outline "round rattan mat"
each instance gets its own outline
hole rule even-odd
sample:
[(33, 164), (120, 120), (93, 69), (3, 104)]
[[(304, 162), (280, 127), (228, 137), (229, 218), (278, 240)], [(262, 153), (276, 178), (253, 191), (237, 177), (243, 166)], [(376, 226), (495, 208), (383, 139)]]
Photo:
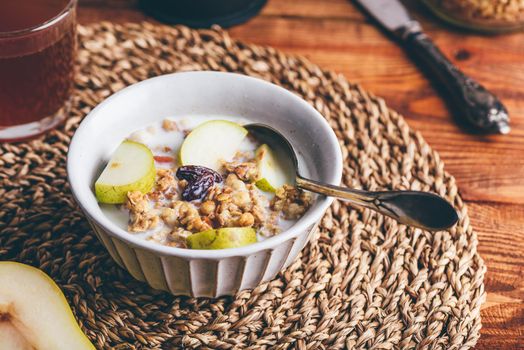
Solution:
[[(480, 328), (480, 307), (485, 295), (483, 284), (484, 265), (476, 250), (477, 240), (453, 177), (446, 173), (439, 157), (415, 131), (411, 131), (401, 116), (386, 107), (384, 102), (332, 72), (323, 70), (304, 59), (286, 55), (273, 49), (254, 46), (232, 40), (225, 32), (139, 24), (118, 25), (103, 23), (80, 28), (79, 69), (71, 116), (61, 128), (30, 142), (0, 145), (0, 260), (15, 260), (39, 267), (52, 276), (63, 290), (85, 332), (99, 348), (135, 349), (218, 348), (334, 349), (349, 348), (385, 349), (425, 348), (468, 349), (477, 342)], [(96, 105), (115, 91), (140, 80), (169, 72), (204, 69), (238, 72), (263, 78), (290, 89), (307, 100), (326, 117), (339, 138), (344, 158), (344, 183), (349, 187), (430, 190), (445, 196), (461, 212), (460, 224), (448, 232), (430, 233), (405, 227), (366, 210), (353, 209), (342, 202), (335, 202), (321, 222), (319, 231), (295, 262), (274, 280), (251, 291), (241, 292), (233, 298), (199, 299), (172, 296), (152, 289), (134, 279), (115, 264), (93, 234), (70, 193), (66, 179), (65, 160), (69, 140), (81, 119)]]

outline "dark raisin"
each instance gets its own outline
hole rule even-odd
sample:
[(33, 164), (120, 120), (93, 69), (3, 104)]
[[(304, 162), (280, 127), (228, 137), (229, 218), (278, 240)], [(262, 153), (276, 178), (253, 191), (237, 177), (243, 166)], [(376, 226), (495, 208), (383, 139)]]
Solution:
[(182, 199), (189, 201), (203, 198), (214, 184), (216, 182), (222, 182), (222, 176), (213, 170), (202, 166), (189, 165), (178, 168), (176, 175), (178, 179), (185, 180), (188, 182), (182, 193)]
[(208, 191), (214, 184), (214, 178), (210, 175), (204, 175), (195, 181), (189, 182), (185, 189), (183, 190), (182, 195), (182, 199), (189, 201), (200, 199), (206, 195)]
[(218, 182), (222, 182), (222, 176), (215, 171), (209, 168), (203, 166), (191, 165), (179, 167), (176, 173), (177, 178), (185, 180), (189, 182), (197, 180), (200, 177), (204, 175), (209, 174), (213, 175), (214, 181)]

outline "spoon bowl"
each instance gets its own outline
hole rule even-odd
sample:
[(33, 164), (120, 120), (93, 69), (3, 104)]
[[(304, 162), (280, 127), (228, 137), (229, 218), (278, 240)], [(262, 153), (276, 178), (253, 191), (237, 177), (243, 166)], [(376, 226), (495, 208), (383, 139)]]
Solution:
[(257, 123), (244, 125), (249, 132), (272, 147), (285, 153), (285, 157), (291, 160), (295, 171), (295, 184), (299, 188), (313, 192), (346, 200), (353, 205), (370, 209), (393, 218), (403, 224), (431, 231), (445, 230), (456, 224), (459, 218), (456, 211), (449, 202), (434, 193), (418, 191), (369, 191), (353, 189), (323, 183), (303, 177), (299, 172), (298, 159), (291, 143), (277, 130), (267, 125)]

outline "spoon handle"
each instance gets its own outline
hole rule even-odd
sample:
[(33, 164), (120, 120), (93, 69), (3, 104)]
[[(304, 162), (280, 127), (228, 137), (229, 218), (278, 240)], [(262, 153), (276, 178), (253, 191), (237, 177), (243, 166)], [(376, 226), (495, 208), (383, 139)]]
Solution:
[(458, 216), (455, 210), (446, 200), (435, 194), (427, 192), (415, 191), (384, 191), (372, 192), (361, 190), (351, 189), (343, 187), (326, 184), (298, 176), (296, 180), (296, 185), (300, 188), (313, 192), (346, 200), (356, 206), (364, 207), (378, 212), (384, 215), (394, 218), (400, 223), (421, 228), (431, 231), (436, 231), (449, 228), (455, 224), (458, 220)]

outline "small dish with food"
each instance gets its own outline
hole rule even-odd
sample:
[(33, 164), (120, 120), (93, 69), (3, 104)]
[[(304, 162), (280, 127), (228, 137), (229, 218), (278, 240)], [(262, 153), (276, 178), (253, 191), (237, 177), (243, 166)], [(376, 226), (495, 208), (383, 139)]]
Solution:
[(128, 87), (105, 100), (84, 119), (73, 138), (68, 155), (68, 177), (73, 194), (101, 242), (115, 261), (139, 280), (176, 295), (209, 296), (229, 295), (271, 279), (296, 258), (331, 202), (330, 198), (301, 191), (294, 187), (292, 168), (288, 160), (281, 157), (282, 153), (250, 135), (242, 125), (250, 123), (263, 123), (278, 129), (290, 140), (298, 154), (300, 172), (326, 183), (339, 184), (342, 170), (341, 152), (335, 135), (323, 117), (306, 102), (287, 90), (262, 80), (236, 74), (213, 72), (186, 72), (156, 77)]

